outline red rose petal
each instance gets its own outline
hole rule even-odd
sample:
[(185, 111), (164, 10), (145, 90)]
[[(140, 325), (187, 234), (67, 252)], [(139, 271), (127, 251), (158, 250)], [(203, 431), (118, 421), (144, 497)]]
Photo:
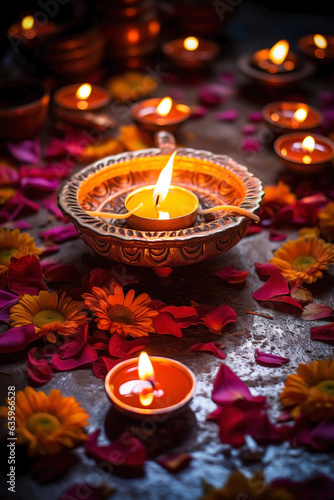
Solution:
[(136, 340), (128, 340), (122, 339), (119, 335), (115, 334), (110, 338), (108, 346), (109, 354), (114, 357), (123, 359), (128, 357), (134, 353), (140, 350), (145, 349), (150, 341), (149, 337), (134, 339)]
[(229, 305), (223, 305), (201, 317), (202, 318), (198, 321), (204, 324), (209, 328), (211, 332), (215, 333), (220, 334), (223, 327), (227, 324), (231, 322), (237, 322), (237, 315), (235, 311)]
[(310, 336), (311, 340), (322, 341), (328, 343), (332, 345), (334, 344), (334, 322), (328, 324), (317, 327), (312, 327), (310, 330)]
[(52, 357), (51, 364), (52, 368), (59, 371), (67, 371), (75, 369), (79, 367), (90, 365), (92, 363), (97, 360), (97, 354), (94, 348), (87, 344), (86, 344), (79, 353), (74, 356), (70, 358), (63, 358), (58, 354)]
[(20, 296), (24, 295), (26, 293), (32, 295), (37, 295), (42, 290), (47, 290), (47, 288), (43, 281), (43, 275), (39, 259), (34, 255), (27, 255), (18, 259), (14, 257), (11, 258), (7, 273), (7, 285), (10, 290)]
[(212, 400), (217, 404), (225, 406), (227, 405), (236, 404), (240, 407), (247, 408), (253, 406), (263, 406), (265, 403), (265, 397), (261, 396), (252, 396), (251, 392), (244, 382), (226, 365), (222, 364), (215, 379), (213, 387)]
[(288, 283), (286, 279), (280, 272), (277, 268), (272, 268), (269, 278), (262, 287), (253, 293), (253, 298), (257, 300), (266, 300), (270, 299), (275, 296), (284, 295), (289, 293), (289, 287)]
[(43, 384), (49, 381), (52, 377), (52, 370), (46, 358), (40, 358), (36, 357), (37, 347), (34, 347), (28, 351), (28, 357), (27, 372), (29, 376), (35, 383), (39, 384)]
[(120, 360), (118, 359), (112, 359), (108, 357), (104, 356), (100, 356), (93, 364), (93, 372), (96, 377), (104, 380), (107, 374), (114, 366), (120, 362)]
[(268, 367), (279, 367), (286, 363), (290, 361), (290, 359), (276, 355), (268, 353), (261, 352), (260, 353), (258, 349), (255, 349), (255, 360), (257, 364)]
[(171, 473), (176, 473), (186, 468), (192, 460), (192, 456), (186, 453), (179, 452), (181, 453), (173, 453), (156, 459), (157, 462)]
[(160, 312), (158, 316), (153, 319), (153, 326), (155, 329), (156, 333), (161, 334), (169, 334), (173, 335), (177, 337), (182, 337), (182, 333), (180, 327), (177, 323), (174, 317), (171, 313), (167, 312)]
[(153, 271), (160, 277), (166, 277), (170, 275), (173, 271), (173, 268), (169, 267), (165, 267), (163, 268), (153, 268)]
[(257, 274), (261, 277), (270, 276), (273, 270), (277, 269), (275, 265), (268, 262), (260, 263), (256, 262), (254, 263)]
[(243, 271), (235, 269), (232, 265), (230, 265), (217, 271), (215, 274), (221, 278), (227, 280), (229, 284), (238, 283), (243, 283), (246, 279), (249, 273), (249, 271)]
[(76, 280), (78, 276), (78, 271), (76, 267), (72, 264), (60, 264), (53, 262), (42, 261), (41, 264), (42, 269), (45, 281), (48, 282), (56, 283), (72, 281)]
[(197, 343), (189, 348), (193, 351), (201, 351), (212, 352), (217, 358), (224, 359), (226, 358), (226, 354), (218, 347), (221, 347), (218, 343), (214, 342), (209, 342), (211, 343)]
[(100, 429), (98, 429), (89, 435), (85, 445), (86, 454), (93, 456), (95, 459), (105, 461), (114, 465), (119, 466), (141, 467), (145, 464), (147, 457), (146, 447), (144, 445), (140, 440), (133, 436), (128, 432), (123, 433), (121, 436), (109, 444), (102, 446), (97, 444), (98, 437), (100, 433)]

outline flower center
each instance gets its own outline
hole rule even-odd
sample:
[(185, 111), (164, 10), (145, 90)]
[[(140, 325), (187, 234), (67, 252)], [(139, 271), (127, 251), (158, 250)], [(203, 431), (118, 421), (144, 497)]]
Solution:
[(334, 396), (334, 380), (325, 380), (316, 385), (317, 390), (318, 390), (321, 392), (331, 396)]
[(301, 255), (303, 256), (299, 256), (292, 261), (292, 268), (295, 270), (300, 271), (304, 271), (308, 269), (318, 262), (317, 261), (313, 256), (309, 255)]
[(55, 310), (50, 310), (46, 309), (39, 312), (34, 316), (33, 321), (34, 325), (39, 328), (47, 324), (57, 322), (62, 323), (66, 322), (64, 317), (59, 311)]
[(0, 250), (0, 265), (8, 265), (9, 262), (12, 256), (18, 253), (18, 249), (14, 247), (6, 247), (1, 249)]
[(47, 435), (51, 434), (54, 430), (58, 429), (61, 425), (60, 421), (54, 416), (48, 413), (42, 412), (37, 412), (29, 417), (27, 423), (27, 427), (30, 432), (34, 434), (42, 434)]
[(129, 325), (133, 324), (135, 320), (135, 316), (132, 311), (128, 308), (124, 306), (120, 305), (116, 305), (111, 307), (110, 307), (108, 311), (108, 315), (111, 322), (117, 322), (122, 324)]

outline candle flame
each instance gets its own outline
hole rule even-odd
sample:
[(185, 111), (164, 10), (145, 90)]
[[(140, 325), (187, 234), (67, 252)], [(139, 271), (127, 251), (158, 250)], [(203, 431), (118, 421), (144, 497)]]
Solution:
[(30, 15), (24, 17), (21, 22), (21, 25), (24, 30), (29, 30), (33, 28), (34, 24), (34, 17)]
[(160, 174), (153, 192), (153, 200), (156, 205), (164, 200), (167, 196), (171, 181), (173, 172), (173, 164), (174, 158), (176, 154), (176, 150), (169, 159), (166, 165), (160, 173)]
[(282, 40), (278, 42), (270, 49), (269, 54), (269, 59), (275, 64), (282, 64), (286, 58), (287, 55), (289, 50), (289, 44), (286, 40)]
[(92, 90), (92, 86), (89, 84), (83, 84), (77, 89), (76, 93), (76, 97), (79, 99), (83, 100), (87, 99), (90, 95)]
[(315, 141), (313, 137), (311, 136), (306, 136), (302, 142), (302, 148), (304, 151), (311, 152), (314, 150), (315, 145)]
[(169, 97), (165, 97), (165, 98), (161, 100), (156, 109), (156, 111), (160, 116), (164, 117), (168, 115), (171, 109), (172, 105), (172, 99)]
[(139, 378), (140, 380), (153, 381), (154, 379), (154, 372), (152, 364), (149, 358), (149, 357), (145, 351), (142, 351), (139, 357), (138, 366), (138, 370)]
[(315, 34), (313, 38), (314, 43), (318, 48), (325, 49), (327, 46), (327, 40), (323, 36), (319, 34)]
[(183, 43), (185, 49), (189, 51), (193, 51), (196, 50), (199, 44), (198, 38), (191, 36), (185, 39)]
[(302, 122), (305, 120), (308, 114), (308, 110), (306, 108), (302, 107), (296, 110), (293, 116), (293, 119), (301, 123)]

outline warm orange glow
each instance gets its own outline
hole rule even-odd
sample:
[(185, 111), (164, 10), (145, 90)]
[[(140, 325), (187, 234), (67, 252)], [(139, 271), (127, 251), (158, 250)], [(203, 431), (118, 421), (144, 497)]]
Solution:
[(24, 17), (21, 23), (21, 25), (24, 30), (28, 30), (33, 28), (34, 24), (34, 17), (30, 15), (25, 17)]
[(161, 116), (167, 116), (171, 109), (172, 105), (172, 99), (169, 97), (165, 97), (165, 98), (161, 100), (156, 109), (156, 112)]
[(301, 107), (296, 110), (293, 116), (293, 119), (301, 123), (305, 120), (308, 114), (308, 110), (305, 108)]
[(79, 99), (83, 100), (87, 99), (90, 95), (92, 90), (92, 86), (89, 84), (83, 84), (77, 89), (76, 93), (76, 97)]
[(327, 40), (322, 35), (318, 34), (315, 34), (313, 38), (314, 43), (318, 48), (325, 49), (327, 46)]
[(127, 34), (128, 41), (133, 44), (135, 44), (138, 42), (139, 38), (139, 32), (137, 29), (133, 28), (129, 30)]
[(193, 51), (196, 50), (199, 44), (198, 38), (191, 36), (185, 39), (183, 44), (185, 49), (189, 51)]
[(153, 381), (154, 379), (154, 372), (152, 364), (149, 358), (149, 357), (145, 351), (142, 351), (139, 357), (138, 365), (138, 369), (139, 379), (142, 380), (149, 381)]
[(304, 151), (311, 152), (314, 150), (315, 145), (315, 141), (313, 137), (311, 136), (307, 136), (302, 142), (302, 148)]
[(312, 162), (312, 158), (308, 155), (304, 155), (302, 159), (303, 163), (308, 164), (310, 164)]
[(169, 159), (166, 165), (161, 172), (153, 192), (153, 199), (155, 204), (157, 205), (165, 199), (168, 193), (171, 182), (173, 171), (173, 164), (174, 158), (176, 154), (176, 150)]
[(143, 389), (139, 395), (139, 399), (141, 404), (144, 406), (148, 406), (153, 402), (154, 398), (153, 388), (150, 389), (146, 388), (147, 389)]
[(289, 50), (289, 44), (286, 40), (282, 40), (278, 42), (270, 49), (269, 53), (269, 57), (271, 61), (275, 64), (282, 64), (286, 58), (287, 55)]
[(149, 24), (149, 30), (152, 35), (155, 35), (159, 33), (160, 29), (160, 23), (156, 21), (151, 21)]

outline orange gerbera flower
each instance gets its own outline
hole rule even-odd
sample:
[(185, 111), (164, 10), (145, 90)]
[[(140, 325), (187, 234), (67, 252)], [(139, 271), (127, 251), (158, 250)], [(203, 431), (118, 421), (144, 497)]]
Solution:
[(295, 202), (296, 198), (295, 194), (290, 191), (290, 187), (281, 181), (279, 181), (277, 185), (269, 185), (264, 187), (264, 195), (261, 207), (264, 212), (270, 217), (281, 208), (285, 206), (293, 204)]
[(0, 278), (6, 272), (10, 262), (11, 257), (20, 258), (26, 255), (34, 255), (38, 256), (42, 251), (38, 248), (37, 249), (34, 239), (27, 233), (22, 233), (17, 229), (12, 230), (0, 228)]
[(273, 258), (269, 261), (276, 266), (289, 282), (293, 281), (300, 284), (304, 282), (310, 284), (323, 276), (322, 270), (328, 270), (328, 266), (334, 263), (334, 245), (326, 242), (323, 240), (312, 237), (310, 238), (299, 238), (296, 240), (292, 240), (282, 245), (282, 247), (275, 252)]
[(297, 418), (301, 415), (306, 417), (313, 421), (318, 421), (330, 417), (334, 417), (334, 359), (330, 358), (325, 361), (319, 360), (306, 364), (300, 364), (297, 370), (297, 374), (293, 374), (288, 376), (284, 387), (280, 397), (282, 405), (290, 408), (292, 418)]
[(124, 337), (128, 335), (135, 337), (148, 336), (148, 333), (155, 331), (152, 325), (153, 318), (158, 315), (158, 311), (148, 308), (151, 298), (145, 293), (139, 295), (138, 297), (134, 298), (135, 292), (133, 289), (128, 292), (125, 297), (122, 288), (118, 284), (112, 283), (109, 289), (108, 288), (92, 287), (92, 294), (87, 293), (83, 294), (86, 306), (94, 313), (96, 317), (97, 327), (102, 330), (109, 330), (111, 334), (115, 332)]
[[(42, 391), (36, 391), (31, 387), (26, 387), (24, 391), (20, 391), (16, 394), (15, 409), (15, 431), (18, 444), (28, 445), (28, 453), (30, 456), (41, 455), (52, 455), (58, 453), (65, 448), (72, 448), (86, 440), (86, 434), (84, 429), (88, 422), (89, 415), (87, 413), (73, 397), (65, 397), (61, 395), (61, 391), (57, 389), (53, 389), (48, 396)], [(4, 406), (0, 408), (0, 416), (7, 418), (8, 414), (8, 407)]]
[(225, 486), (217, 489), (206, 483), (204, 485), (206, 492), (199, 500), (234, 500), (239, 498), (243, 498), (249, 500), (293, 500), (294, 496), (284, 488), (266, 484), (264, 476), (262, 472), (256, 472), (252, 478), (246, 478), (241, 472), (237, 471), (231, 473)]
[(323, 209), (318, 212), (318, 221), (321, 233), (323, 237), (331, 241), (334, 241), (334, 202), (328, 202)]
[(83, 310), (84, 304), (78, 301), (74, 301), (63, 292), (60, 297), (56, 292), (41, 291), (38, 296), (32, 296), (28, 294), (24, 294), (14, 306), (10, 310), (9, 321), (12, 327), (16, 327), (33, 323), (35, 327), (36, 336), (40, 337), (44, 336), (51, 342), (56, 342), (56, 334), (67, 336), (76, 332), (78, 326), (83, 324), (87, 318), (86, 312)]

